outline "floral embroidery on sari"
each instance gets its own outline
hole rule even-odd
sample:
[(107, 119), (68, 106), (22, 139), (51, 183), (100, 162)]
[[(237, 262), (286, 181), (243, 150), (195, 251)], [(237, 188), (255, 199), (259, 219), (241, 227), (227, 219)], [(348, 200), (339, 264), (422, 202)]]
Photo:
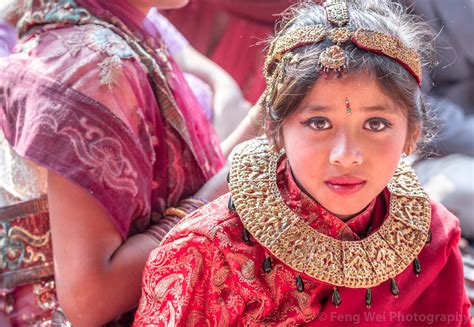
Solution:
[(121, 58), (116, 56), (106, 58), (101, 62), (98, 65), (100, 69), (100, 74), (99, 72), (100, 79), (100, 83), (107, 86), (110, 91), (114, 85), (118, 85), (118, 80), (123, 73), (122, 69)]
[(34, 12), (27, 11), (18, 24), (21, 28), (19, 32), (22, 34), (32, 26), (38, 23), (45, 24), (59, 24), (63, 25), (67, 22), (73, 24), (79, 23), (81, 19), (86, 19), (91, 17), (88, 11), (82, 8), (78, 7), (74, 0), (58, 0), (52, 1), (44, 0), (40, 0), (39, 4), (43, 10), (34, 11)]
[[(77, 57), (80, 51), (85, 47), (89, 48), (95, 52), (105, 55), (105, 58), (100, 58), (98, 63), (100, 84), (107, 86), (111, 92), (114, 86), (118, 85), (119, 79), (123, 76), (122, 59), (129, 59), (133, 58), (138, 59), (136, 55), (127, 43), (121, 37), (110, 30), (101, 26), (91, 25), (85, 25), (83, 26), (73, 27), (73, 29), (79, 29), (75, 33), (61, 34), (53, 31), (50, 34), (59, 39), (62, 46), (56, 49), (50, 54), (46, 54), (47, 57), (52, 58), (60, 57), (66, 55), (73, 57)], [(31, 51), (32, 47), (27, 50)]]
[(94, 29), (93, 33), (89, 33), (89, 41), (87, 45), (92, 49), (100, 52), (105, 53), (109, 56), (102, 61), (98, 65), (100, 69), (100, 83), (107, 86), (111, 91), (114, 84), (117, 85), (118, 80), (123, 73), (122, 68), (122, 61), (121, 59), (134, 57), (134, 53), (123, 39), (108, 29), (99, 27)]
[[(85, 45), (86, 47), (87, 42), (85, 42), (85, 38), (79, 33), (70, 33), (67, 37), (63, 38), (63, 42), (62, 43), (64, 47), (65, 48), (55, 53), (55, 56), (61, 56), (67, 53), (72, 57), (76, 57), (80, 51)], [(51, 34), (56, 36), (57, 34), (55, 32), (51, 32)]]
[(88, 12), (86, 10), (79, 8), (73, 0), (59, 0), (59, 3), (47, 4), (45, 6), (46, 9), (44, 17), (45, 21), (63, 21), (76, 22), (83, 17), (88, 15)]
[(88, 36), (88, 46), (92, 49), (97, 51), (104, 52), (112, 57), (116, 56), (123, 59), (126, 58), (132, 58), (136, 56), (128, 44), (118, 35), (114, 33), (110, 30), (102, 27), (98, 27), (92, 26), (93, 31)]

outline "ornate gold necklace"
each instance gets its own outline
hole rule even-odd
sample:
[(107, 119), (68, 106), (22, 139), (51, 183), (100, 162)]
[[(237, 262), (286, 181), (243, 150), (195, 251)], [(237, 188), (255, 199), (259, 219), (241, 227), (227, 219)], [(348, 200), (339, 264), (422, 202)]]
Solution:
[[(229, 176), (229, 185), (231, 192), (230, 207), (235, 207), (245, 228), (244, 239), (247, 231), (262, 245), (266, 248), (278, 259), (297, 271), (329, 284), (352, 288), (368, 288), (367, 295), (371, 297), (370, 288), (392, 278), (392, 293), (398, 296), (398, 288), (393, 278), (402, 272), (413, 262), (414, 271), (418, 274), (421, 270), (417, 257), (430, 237), (431, 206), (412, 168), (401, 162), (387, 186), (391, 194), (388, 217), (378, 230), (363, 240), (351, 241), (340, 241), (322, 234), (309, 226), (306, 221), (291, 210), (285, 203), (278, 189), (276, 172), (278, 160), (284, 152), (275, 153), (271, 152), (266, 138), (257, 138), (242, 144), (236, 149)], [(333, 293), (333, 303), (340, 304), (340, 298), (334, 299)]]

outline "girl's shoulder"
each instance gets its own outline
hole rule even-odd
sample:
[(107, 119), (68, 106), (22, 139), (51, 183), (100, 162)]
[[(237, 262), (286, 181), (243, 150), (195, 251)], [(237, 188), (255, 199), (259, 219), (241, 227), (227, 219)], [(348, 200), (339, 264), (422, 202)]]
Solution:
[(457, 217), (442, 204), (434, 200), (430, 199), (431, 208), (432, 214), (432, 221), (431, 223), (433, 227), (442, 227), (447, 234), (456, 233), (460, 232), (459, 221)]
[(430, 227), (431, 239), (430, 247), (433, 249), (435, 248), (440, 251), (450, 252), (454, 248), (456, 248), (461, 234), (458, 218), (444, 206), (440, 203), (430, 199), (431, 209), (431, 223)]
[[(182, 220), (170, 231), (161, 244), (162, 245), (172, 242), (183, 237), (187, 237), (191, 234), (201, 238), (204, 237), (218, 247), (225, 246), (234, 241), (240, 242), (240, 240), (232, 240), (237, 232), (240, 236), (243, 228), (242, 222), (237, 214), (228, 208), (230, 193), (227, 193), (190, 214)], [(223, 241), (225, 237), (228, 242)]]

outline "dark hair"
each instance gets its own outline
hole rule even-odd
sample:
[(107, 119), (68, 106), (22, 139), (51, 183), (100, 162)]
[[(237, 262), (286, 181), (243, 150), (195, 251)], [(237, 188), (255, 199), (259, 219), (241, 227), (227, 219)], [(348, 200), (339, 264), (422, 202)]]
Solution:
[[(419, 146), (427, 143), (432, 135), (433, 125), (429, 118), (427, 106), (424, 97), (416, 80), (402, 65), (387, 56), (358, 48), (350, 40), (341, 46), (348, 55), (347, 65), (342, 74), (353, 74), (364, 72), (376, 78), (382, 91), (404, 109), (408, 122), (408, 130), (410, 134), (417, 125), (421, 127), (421, 137)], [(380, 32), (398, 37), (406, 47), (414, 49), (419, 55), (423, 66), (430, 64), (433, 51), (433, 35), (430, 28), (419, 17), (406, 13), (405, 9), (398, 3), (387, 0), (361, 0), (348, 2), (350, 20), (347, 27), (353, 31), (362, 28)], [(267, 135), (277, 144), (282, 122), (297, 108), (320, 75), (320, 69), (318, 62), (320, 53), (333, 43), (327, 39), (320, 43), (297, 47), (292, 52), (299, 55), (298, 63), (283, 62), (283, 80), (280, 87), (275, 88), (272, 99), (266, 104), (265, 124)], [(283, 14), (283, 18), (279, 23), (281, 35), (287, 32), (304, 26), (325, 25), (329, 27), (323, 7), (312, 2), (304, 2), (290, 8)]]

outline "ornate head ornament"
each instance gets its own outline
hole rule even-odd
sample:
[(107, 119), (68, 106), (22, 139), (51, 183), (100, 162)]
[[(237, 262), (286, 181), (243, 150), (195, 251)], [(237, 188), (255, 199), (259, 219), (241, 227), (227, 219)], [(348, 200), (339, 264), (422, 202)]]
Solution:
[(295, 62), (300, 58), (291, 51), (302, 46), (319, 43), (329, 39), (333, 44), (322, 51), (319, 57), (319, 65), (324, 73), (332, 71), (341, 72), (347, 65), (348, 56), (340, 45), (346, 42), (350, 41), (359, 48), (384, 55), (398, 62), (416, 79), (417, 83), (421, 85), (422, 70), (419, 55), (415, 50), (405, 46), (398, 37), (391, 35), (367, 29), (358, 29), (354, 31), (347, 27), (350, 17), (346, 0), (326, 0), (324, 7), (327, 19), (331, 27), (321, 25), (305, 26), (286, 32), (286, 28), (293, 22), (291, 20), (287, 25), (272, 42), (265, 62), (264, 73), (267, 83), (267, 87), (264, 100), (267, 104), (271, 102), (274, 90), (280, 86), (284, 78), (283, 73), (284, 64), (288, 62)]

